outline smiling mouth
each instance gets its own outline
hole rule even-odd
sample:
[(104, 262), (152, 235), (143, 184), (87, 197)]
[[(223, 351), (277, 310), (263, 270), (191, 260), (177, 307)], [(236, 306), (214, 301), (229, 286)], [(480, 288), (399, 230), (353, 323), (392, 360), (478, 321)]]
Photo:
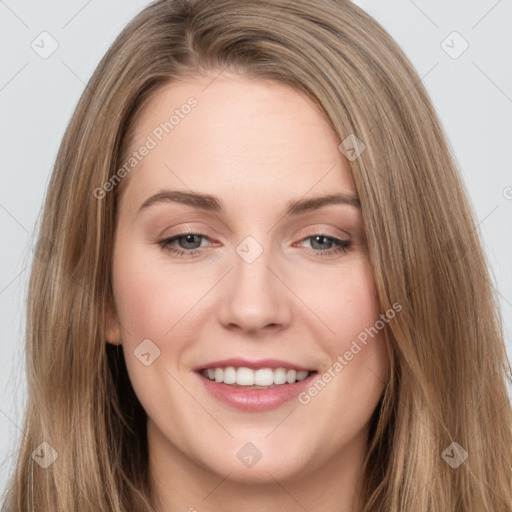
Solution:
[(311, 375), (318, 372), (313, 370), (309, 371), (299, 371), (282, 367), (253, 369), (245, 367), (238, 367), (228, 366), (202, 369), (198, 372), (208, 380), (229, 386), (233, 388), (240, 388), (248, 390), (253, 389), (271, 389), (299, 382), (307, 378)]

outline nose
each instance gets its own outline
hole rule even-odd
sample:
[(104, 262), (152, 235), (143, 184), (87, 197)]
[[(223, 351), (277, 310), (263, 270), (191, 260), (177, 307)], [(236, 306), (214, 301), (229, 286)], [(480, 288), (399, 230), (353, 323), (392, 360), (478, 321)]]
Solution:
[(218, 320), (226, 328), (233, 330), (238, 329), (253, 336), (266, 332), (276, 333), (287, 327), (291, 320), (292, 314), (291, 293), (279, 271), (279, 267), (276, 261), (272, 262), (270, 252), (265, 250), (252, 262), (235, 253), (233, 257), (234, 268), (229, 273), (223, 287), (220, 299), (221, 303), (217, 310)]

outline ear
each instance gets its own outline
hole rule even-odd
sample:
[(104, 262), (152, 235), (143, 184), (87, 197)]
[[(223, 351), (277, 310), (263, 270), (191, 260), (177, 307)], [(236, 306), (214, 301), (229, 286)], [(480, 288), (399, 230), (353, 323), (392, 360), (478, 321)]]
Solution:
[(120, 325), (118, 320), (117, 315), (113, 306), (109, 304), (106, 310), (106, 331), (105, 333), (106, 337), (106, 341), (114, 345), (121, 345)]

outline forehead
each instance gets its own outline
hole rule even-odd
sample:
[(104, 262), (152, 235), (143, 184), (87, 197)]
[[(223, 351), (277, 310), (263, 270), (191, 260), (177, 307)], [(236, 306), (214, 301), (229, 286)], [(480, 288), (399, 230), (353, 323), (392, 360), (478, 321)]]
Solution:
[(338, 148), (339, 141), (325, 116), (314, 102), (304, 94), (281, 83), (228, 74), (216, 76), (196, 77), (173, 83), (159, 90), (145, 106), (135, 121), (130, 154), (146, 145), (149, 149), (126, 178), (126, 196), (131, 200), (142, 200), (162, 187), (211, 193), (240, 202), (247, 199), (283, 202), (289, 198), (303, 196), (308, 193), (354, 192), (354, 186), (348, 162)]

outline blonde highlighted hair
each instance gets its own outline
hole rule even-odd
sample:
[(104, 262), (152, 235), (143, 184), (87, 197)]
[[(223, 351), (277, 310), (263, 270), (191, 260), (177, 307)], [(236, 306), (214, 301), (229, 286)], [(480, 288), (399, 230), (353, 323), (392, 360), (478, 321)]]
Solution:
[[(138, 112), (163, 86), (198, 73), (216, 75), (227, 70), (251, 77), (275, 80), (308, 94), (325, 113), (340, 142), (352, 133), (365, 144), (365, 152), (349, 163), (362, 209), (375, 283), (382, 311), (399, 302), (403, 309), (385, 329), (391, 363), (389, 381), (372, 419), (361, 492), (361, 509), (365, 512), (495, 512), (512, 510), (512, 412), (506, 385), (508, 366), (499, 311), (469, 202), (437, 116), (420, 79), (401, 49), (375, 20), (348, 0), (159, 0), (149, 5), (126, 26), (98, 65), (80, 99), (59, 149), (44, 205), (39, 232), (39, 250), (33, 263), (29, 286), (26, 339), (28, 394), (21, 444), (5, 503), (8, 511), (72, 512), (131, 512), (153, 510), (149, 500), (147, 465), (146, 416), (132, 389), (121, 350), (105, 342), (106, 311), (113, 306), (111, 265), (119, 185), (98, 199), (94, 191), (109, 181), (127, 159)], [(45, 469), (34, 463), (31, 453), (45, 440), (58, 454), (58, 459)], [(468, 453), (467, 459), (456, 468), (445, 461), (454, 441)]]

